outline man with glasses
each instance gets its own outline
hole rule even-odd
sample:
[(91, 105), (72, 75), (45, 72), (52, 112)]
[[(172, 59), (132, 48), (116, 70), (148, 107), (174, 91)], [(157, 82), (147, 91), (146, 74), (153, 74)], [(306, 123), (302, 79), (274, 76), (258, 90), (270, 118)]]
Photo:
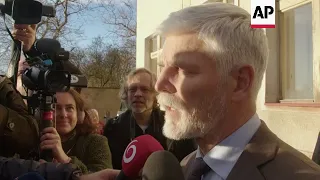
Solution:
[(181, 160), (192, 151), (196, 149), (195, 143), (191, 140), (172, 141), (166, 138), (162, 133), (162, 129), (164, 122), (164, 112), (159, 109), (156, 98), (157, 94), (154, 88), (156, 81), (156, 76), (148, 70), (144, 68), (139, 68), (129, 73), (120, 91), (120, 99), (126, 104), (129, 109), (124, 112), (120, 115), (108, 121), (104, 130), (104, 135), (108, 138), (110, 149), (112, 153), (112, 157), (113, 167), (116, 169), (121, 169), (121, 165), (122, 157), (127, 145), (129, 144), (131, 140), (138, 136), (145, 134), (149, 134), (159, 141), (164, 148), (165, 149), (171, 152), (180, 160)]

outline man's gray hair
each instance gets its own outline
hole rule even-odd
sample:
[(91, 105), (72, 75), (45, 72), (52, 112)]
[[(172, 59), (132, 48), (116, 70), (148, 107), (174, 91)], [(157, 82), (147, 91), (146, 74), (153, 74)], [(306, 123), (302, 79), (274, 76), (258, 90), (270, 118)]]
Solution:
[(189, 33), (194, 33), (198, 35), (199, 40), (203, 41), (204, 45), (204, 51), (218, 63), (217, 69), (221, 74), (222, 77), (226, 77), (229, 72), (234, 68), (244, 65), (251, 65), (255, 72), (252, 94), (255, 101), (259, 90), (267, 64), (268, 56), (268, 45), (267, 38), (263, 29), (254, 29), (250, 27), (251, 18), (249, 13), (240, 7), (231, 4), (223, 3), (208, 3), (197, 6), (192, 6), (170, 14), (168, 18), (164, 20), (157, 30), (156, 35), (165, 36), (186, 34)]

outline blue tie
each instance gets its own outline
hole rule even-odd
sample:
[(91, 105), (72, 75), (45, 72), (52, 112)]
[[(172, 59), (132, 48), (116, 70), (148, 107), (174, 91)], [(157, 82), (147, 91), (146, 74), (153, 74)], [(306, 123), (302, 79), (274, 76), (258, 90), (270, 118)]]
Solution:
[(197, 157), (191, 166), (191, 170), (190, 168), (191, 171), (189, 171), (187, 176), (187, 180), (201, 180), (202, 175), (203, 175), (210, 171), (211, 169), (205, 162), (202, 157), (199, 157), (198, 159)]

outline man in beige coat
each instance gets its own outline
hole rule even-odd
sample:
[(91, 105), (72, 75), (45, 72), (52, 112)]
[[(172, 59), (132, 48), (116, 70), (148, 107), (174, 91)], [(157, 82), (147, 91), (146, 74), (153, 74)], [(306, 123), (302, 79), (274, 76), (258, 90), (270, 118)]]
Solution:
[(256, 114), (256, 100), (267, 65), (268, 55), (268, 49), (267, 38), (263, 29), (251, 29), (250, 24), (250, 14), (239, 7), (224, 3), (211, 3), (198, 6), (194, 6), (172, 13), (159, 27), (158, 34), (166, 38), (162, 53), (162, 62), (163, 68), (160, 76), (156, 84), (156, 89), (159, 93), (159, 104), (166, 110), (165, 123), (163, 130), (166, 137), (177, 140), (188, 138), (196, 138), (199, 149), (184, 159), (181, 163), (187, 180), (306, 180), (313, 180), (320, 179), (320, 168), (307, 157), (282, 141), (268, 129), (266, 125)]

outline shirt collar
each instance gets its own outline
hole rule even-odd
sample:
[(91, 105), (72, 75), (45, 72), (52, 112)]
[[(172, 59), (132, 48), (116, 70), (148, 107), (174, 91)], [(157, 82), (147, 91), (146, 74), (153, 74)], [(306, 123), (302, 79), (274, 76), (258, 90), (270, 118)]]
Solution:
[[(226, 179), (229, 174), (236, 163), (238, 159), (253, 136), (260, 126), (261, 121), (256, 113), (253, 117), (237, 130), (230, 135), (209, 151), (203, 158), (204, 160), (212, 170), (224, 179)], [(202, 157), (199, 147), (197, 151), (196, 157)]]

